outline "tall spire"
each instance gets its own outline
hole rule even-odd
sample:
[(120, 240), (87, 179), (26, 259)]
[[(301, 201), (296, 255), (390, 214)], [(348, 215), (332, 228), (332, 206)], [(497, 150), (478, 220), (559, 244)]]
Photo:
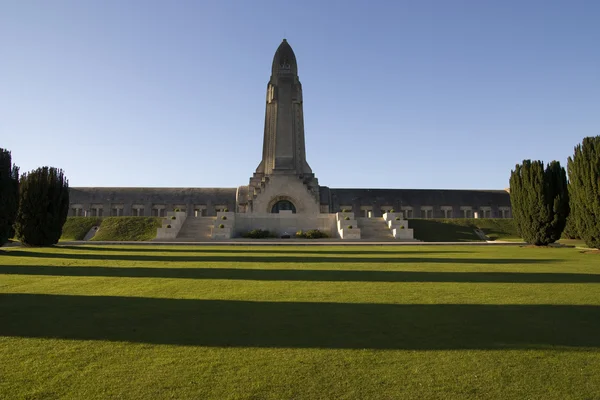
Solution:
[(265, 120), (262, 160), (250, 180), (248, 186), (240, 186), (236, 195), (237, 209), (241, 212), (266, 213), (277, 213), (281, 210), (291, 210), (297, 213), (316, 216), (320, 211), (319, 183), (306, 161), (303, 114), (302, 87), (298, 77), (296, 57), (287, 40), (283, 39), (276, 52), (273, 59), (271, 75), (267, 85)]
[(272, 65), (271, 80), (281, 74), (290, 74), (297, 77), (297, 64), (295, 55), (292, 48), (289, 44), (286, 39), (283, 39), (274, 56)]
[(302, 88), (298, 75), (296, 57), (288, 41), (284, 38), (274, 55), (272, 66), (271, 76), (267, 86), (265, 126), (264, 135), (262, 160), (257, 169), (256, 173), (268, 175), (275, 173), (294, 174), (300, 176), (312, 174), (312, 170), (306, 161), (303, 117)]

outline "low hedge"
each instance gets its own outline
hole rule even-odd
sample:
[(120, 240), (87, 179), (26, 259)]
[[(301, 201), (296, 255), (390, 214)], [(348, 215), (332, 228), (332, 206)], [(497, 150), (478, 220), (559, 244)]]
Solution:
[(278, 236), (274, 233), (267, 230), (260, 229), (256, 229), (242, 234), (241, 236), (244, 238), (260, 239), (271, 238), (275, 238)]
[(329, 235), (326, 233), (317, 229), (313, 229), (311, 230), (305, 231), (299, 230), (301, 231), (296, 232), (296, 238), (314, 239), (329, 238)]

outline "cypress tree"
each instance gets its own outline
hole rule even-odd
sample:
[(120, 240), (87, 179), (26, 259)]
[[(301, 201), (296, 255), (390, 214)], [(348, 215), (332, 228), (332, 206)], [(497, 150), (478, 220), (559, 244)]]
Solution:
[(569, 157), (567, 166), (569, 175), (569, 188), (571, 199), (572, 216), (574, 224), (580, 236), (585, 242), (588, 247), (600, 249), (600, 136), (584, 138), (582, 143), (576, 146), (573, 157)]
[(551, 162), (545, 170), (542, 161), (524, 160), (521, 165), (517, 164), (514, 171), (511, 171), (510, 184), (510, 195), (513, 215), (519, 234), (526, 242), (536, 245), (547, 245), (559, 239), (565, 227), (567, 218), (569, 214), (569, 206), (566, 173), (563, 167), (556, 161)]
[(69, 203), (69, 194), (68, 183), (62, 170), (50, 167), (41, 167), (27, 174), (22, 174), (20, 188), (20, 205), (15, 226), (17, 236), (24, 245), (31, 246), (49, 246), (57, 243), (62, 233), (62, 228), (67, 218)]
[(19, 170), (12, 162), (11, 153), (4, 149), (0, 148), (0, 246), (7, 242), (10, 237), (12, 237), (14, 223), (16, 218), (18, 207), (18, 194)]
[(571, 211), (568, 218), (567, 217), (567, 222), (565, 228), (563, 232), (563, 236), (568, 239), (581, 239), (581, 237), (576, 226), (573, 214), (574, 214), (574, 209), (571, 194), (570, 197), (570, 202), (571, 200), (570, 207)]
[(557, 161), (552, 161), (547, 167), (545, 173), (545, 198), (549, 215), (551, 219), (548, 222), (547, 233), (552, 243), (559, 240), (566, 226), (568, 217), (570, 213), (569, 199), (567, 178), (567, 174), (564, 167)]

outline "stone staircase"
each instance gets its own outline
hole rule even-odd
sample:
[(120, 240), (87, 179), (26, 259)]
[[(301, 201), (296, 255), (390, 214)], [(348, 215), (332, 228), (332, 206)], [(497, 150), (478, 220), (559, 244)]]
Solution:
[(188, 217), (185, 221), (178, 234), (176, 240), (179, 241), (204, 241), (212, 239), (212, 231), (217, 217)]
[(383, 241), (394, 240), (394, 238), (388, 226), (382, 217), (364, 218), (355, 218), (361, 231), (361, 239), (368, 240), (379, 240)]

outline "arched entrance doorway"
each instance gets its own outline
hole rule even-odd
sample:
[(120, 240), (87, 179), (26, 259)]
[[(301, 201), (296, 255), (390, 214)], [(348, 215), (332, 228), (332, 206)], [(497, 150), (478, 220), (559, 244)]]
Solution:
[(274, 204), (271, 209), (271, 213), (278, 213), (281, 211), (292, 211), (292, 213), (296, 213), (296, 208), (294, 204), (291, 201), (287, 200), (280, 200)]

